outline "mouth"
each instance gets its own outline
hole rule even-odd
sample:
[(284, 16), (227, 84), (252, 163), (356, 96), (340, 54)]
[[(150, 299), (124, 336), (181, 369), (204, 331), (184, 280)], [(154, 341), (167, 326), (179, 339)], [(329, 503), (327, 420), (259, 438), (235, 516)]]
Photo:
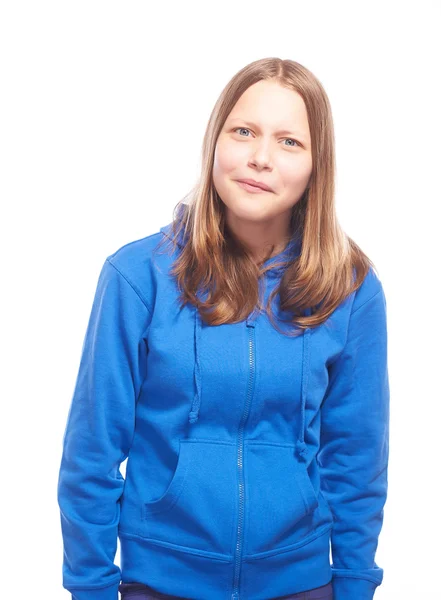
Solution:
[(261, 189), (263, 188), (256, 185), (253, 185), (244, 181), (240, 180), (236, 180), (239, 186), (240, 186), (247, 191), (253, 193), (267, 193), (271, 191), (272, 190), (265, 189)]

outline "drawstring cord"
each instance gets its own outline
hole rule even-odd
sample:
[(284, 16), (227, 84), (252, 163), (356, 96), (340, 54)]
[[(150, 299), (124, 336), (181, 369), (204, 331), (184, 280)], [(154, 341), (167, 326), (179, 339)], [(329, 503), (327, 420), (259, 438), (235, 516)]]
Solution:
[(196, 389), (189, 415), (189, 422), (194, 424), (198, 420), (201, 397), (201, 372), (199, 354), (199, 343), (201, 324), (198, 307), (195, 307), (194, 312), (194, 337), (195, 359), (194, 376), (196, 387)]

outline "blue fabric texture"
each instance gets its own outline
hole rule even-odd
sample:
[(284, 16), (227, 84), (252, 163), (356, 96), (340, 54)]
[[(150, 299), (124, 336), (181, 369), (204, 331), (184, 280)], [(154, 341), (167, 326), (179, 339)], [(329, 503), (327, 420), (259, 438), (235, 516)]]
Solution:
[[(143, 583), (164, 594), (200, 600), (266, 600), (296, 594), (332, 583), (334, 600), (371, 600), (384, 575), (375, 558), (387, 492), (387, 470), (389, 450), (389, 388), (387, 362), (386, 300), (381, 282), (372, 268), (359, 288), (345, 299), (321, 326), (309, 328), (296, 337), (285, 336), (273, 327), (265, 311), (255, 310), (239, 323), (211, 326), (204, 322), (194, 305), (179, 306), (179, 291), (169, 269), (184, 241), (173, 251), (155, 252), (159, 242), (172, 234), (170, 223), (156, 233), (124, 245), (105, 259), (97, 282), (63, 440), (58, 491), (64, 549), (62, 571), (64, 588), (71, 592), (73, 600), (117, 600), (120, 581)], [(280, 280), (284, 268), (276, 265), (261, 278), (264, 301)], [(301, 252), (301, 244), (294, 238), (280, 254), (266, 261), (267, 267), (283, 258), (290, 260)], [(119, 538), (122, 566), (114, 563)], [(127, 458), (125, 479), (119, 466)], [(273, 301), (273, 312), (278, 313), (277, 295)]]

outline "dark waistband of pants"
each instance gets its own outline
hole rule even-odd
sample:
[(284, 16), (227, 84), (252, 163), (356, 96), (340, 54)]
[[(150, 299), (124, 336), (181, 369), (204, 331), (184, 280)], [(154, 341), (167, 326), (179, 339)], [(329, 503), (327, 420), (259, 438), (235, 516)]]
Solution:
[[(189, 600), (182, 597), (164, 594), (153, 589), (146, 585), (134, 582), (135, 583), (121, 583), (118, 588), (121, 595), (121, 600)], [(327, 584), (307, 591), (300, 592), (290, 595), (280, 596), (271, 600), (333, 600), (332, 585), (332, 581)]]

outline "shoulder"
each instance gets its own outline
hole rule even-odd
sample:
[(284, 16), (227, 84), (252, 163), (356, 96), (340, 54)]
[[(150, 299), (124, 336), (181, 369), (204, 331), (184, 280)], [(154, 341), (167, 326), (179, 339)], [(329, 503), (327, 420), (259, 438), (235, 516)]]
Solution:
[(127, 274), (143, 267), (152, 260), (154, 250), (163, 237), (162, 233), (158, 231), (142, 238), (128, 242), (118, 248), (111, 254), (107, 256), (107, 260), (116, 267), (122, 270)]
[(353, 293), (352, 314), (364, 305), (364, 304), (377, 297), (383, 299), (384, 297), (384, 291), (382, 282), (378, 274), (371, 265), (362, 283), (358, 289)]
[(167, 239), (164, 238), (163, 231), (169, 226), (164, 226), (158, 231), (139, 239), (130, 241), (119, 247), (112, 253), (106, 257), (106, 262), (111, 264), (116, 272), (128, 282), (134, 290), (138, 293), (148, 306), (152, 306), (155, 291), (157, 287), (157, 279), (159, 274), (166, 271), (171, 261), (170, 255), (163, 251), (155, 253), (161, 243), (165, 245)]

